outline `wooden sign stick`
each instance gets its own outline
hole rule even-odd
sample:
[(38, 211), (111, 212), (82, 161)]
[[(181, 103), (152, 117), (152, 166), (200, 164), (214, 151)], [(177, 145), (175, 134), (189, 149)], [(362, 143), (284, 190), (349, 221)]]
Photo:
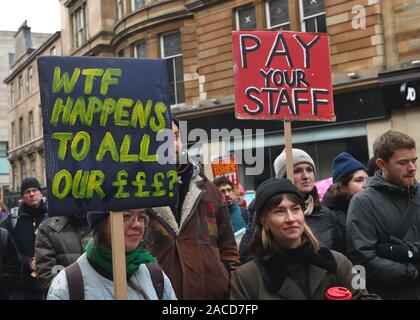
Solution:
[(293, 164), (292, 143), (292, 138), (291, 121), (289, 120), (285, 120), (284, 123), (284, 134), (285, 140), (286, 154), (286, 158), (287, 178), (293, 183), (294, 183), (293, 172)]
[(115, 295), (115, 300), (128, 300), (127, 282), (126, 275), (125, 248), (124, 233), (124, 229), (123, 212), (110, 212), (111, 235), (112, 253), (113, 269), (114, 289)]

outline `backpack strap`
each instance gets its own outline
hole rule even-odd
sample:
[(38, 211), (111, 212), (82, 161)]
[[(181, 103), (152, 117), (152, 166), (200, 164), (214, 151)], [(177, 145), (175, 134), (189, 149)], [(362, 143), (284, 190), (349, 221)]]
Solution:
[(84, 291), (84, 286), (83, 279), (80, 267), (77, 261), (75, 261), (75, 262), (68, 266), (64, 269), (67, 277), (69, 295), (69, 299), (72, 300), (85, 300)]
[(157, 263), (147, 263), (146, 266), (148, 269), (151, 276), (151, 279), (154, 287), (157, 294), (158, 300), (162, 300), (163, 296), (164, 283), (163, 272), (159, 264)]

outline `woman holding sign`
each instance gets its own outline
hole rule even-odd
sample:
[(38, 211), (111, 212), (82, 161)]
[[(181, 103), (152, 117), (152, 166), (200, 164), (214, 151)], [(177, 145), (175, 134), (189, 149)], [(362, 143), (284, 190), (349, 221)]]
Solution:
[[(93, 230), (93, 236), (87, 245), (86, 252), (73, 264), (62, 271), (54, 278), (47, 297), (48, 300), (71, 300), (75, 299), (82, 300), (109, 300), (114, 299), (113, 269), (111, 245), (111, 230), (109, 213), (99, 212), (89, 212), (88, 217), (89, 224)], [(177, 299), (170, 281), (160, 268), (155, 257), (142, 246), (143, 237), (148, 221), (145, 209), (136, 209), (125, 212), (123, 216), (124, 224), (124, 236), (126, 255), (126, 266), (128, 290), (128, 300), (154, 300), (159, 299), (168, 300)]]
[(256, 214), (255, 219), (255, 228), (250, 247), (255, 259), (239, 267), (232, 275), (231, 284), (230, 298), (234, 300), (269, 300), (273, 299), (288, 300), (319, 300), (328, 299), (341, 300), (377, 298), (377, 296), (368, 294), (357, 280), (358, 274), (352, 274), (352, 264), (344, 255), (321, 246), (319, 242), (305, 222), (305, 199), (298, 189), (287, 179), (272, 178), (265, 181), (258, 187), (254, 206)]

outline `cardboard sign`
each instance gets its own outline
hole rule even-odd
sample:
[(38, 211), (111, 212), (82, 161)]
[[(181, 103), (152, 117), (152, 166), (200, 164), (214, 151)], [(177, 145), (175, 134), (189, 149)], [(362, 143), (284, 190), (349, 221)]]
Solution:
[(226, 157), (222, 157), (212, 161), (211, 165), (212, 167), (213, 177), (216, 178), (220, 176), (225, 176), (231, 181), (233, 185), (237, 185), (239, 184), (238, 177), (238, 168), (236, 162), (236, 160), (234, 156), (230, 156)]
[(237, 119), (328, 121), (335, 121), (331, 77), (329, 42), (327, 34), (315, 33), (265, 31), (234, 31), (233, 36), (234, 72), (235, 78), (235, 98), (236, 102), (235, 115)]
[[(42, 109), (49, 209), (50, 215), (72, 215), (89, 211), (118, 211), (128, 209), (176, 204), (176, 184), (178, 180), (175, 168), (175, 154), (173, 144), (173, 135), (166, 143), (157, 141), (157, 134), (168, 131), (171, 126), (168, 90), (165, 62), (161, 59), (136, 59), (89, 57), (39, 57), (38, 62)], [(167, 146), (170, 160), (163, 164), (158, 148)]]

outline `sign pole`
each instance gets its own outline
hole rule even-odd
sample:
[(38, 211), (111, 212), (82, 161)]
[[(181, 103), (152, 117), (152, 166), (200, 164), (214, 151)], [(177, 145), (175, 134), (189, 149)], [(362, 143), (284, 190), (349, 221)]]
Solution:
[(291, 122), (290, 120), (285, 120), (284, 123), (284, 135), (285, 139), (286, 155), (286, 159), (287, 177), (292, 183), (294, 182), (293, 175), (293, 158), (292, 151)]
[(113, 272), (114, 286), (115, 296), (115, 300), (128, 300), (127, 282), (126, 275), (125, 248), (124, 234), (124, 230), (123, 211), (117, 212), (110, 212), (111, 238), (112, 250)]

